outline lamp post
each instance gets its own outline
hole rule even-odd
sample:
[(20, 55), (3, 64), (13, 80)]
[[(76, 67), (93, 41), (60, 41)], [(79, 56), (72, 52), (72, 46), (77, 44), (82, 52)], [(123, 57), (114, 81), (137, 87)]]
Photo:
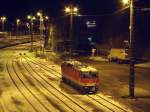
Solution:
[(30, 34), (30, 25), (28, 21), (26, 24), (27, 30), (28, 31), (26, 31), (29, 36)]
[(53, 32), (54, 34), (54, 27), (51, 23), (50, 27), (49, 31), (50, 29), (49, 33), (50, 31), (51, 44), (51, 50), (54, 51), (55, 47), (55, 40)]
[(78, 8), (74, 6), (71, 4), (70, 6), (66, 7), (65, 8), (65, 13), (70, 15), (70, 27), (69, 31), (70, 43), (70, 56), (72, 56), (73, 48), (73, 17), (75, 14), (76, 16), (78, 12)]
[(5, 27), (4, 29), (5, 20), (6, 22), (6, 17), (4, 16), (1, 17), (2, 27), (2, 31), (4, 31)]
[(27, 18), (29, 21), (30, 19), (30, 30), (31, 42), (31, 49), (30, 49), (32, 53), (33, 49), (33, 20), (37, 19), (35, 17), (35, 16), (28, 15)]
[(134, 61), (135, 55), (135, 44), (134, 29), (134, 0), (123, 0), (124, 5), (125, 4), (129, 4), (130, 6), (130, 67), (129, 82), (129, 95), (132, 99), (135, 95), (134, 96), (135, 83), (135, 72), (134, 67), (135, 61), (134, 63), (135, 59)]
[(19, 31), (20, 19), (16, 19), (16, 38), (19, 34)]
[(41, 40), (43, 37), (44, 24), (43, 23), (44, 19), (43, 21), (43, 14), (41, 12), (37, 12), (37, 16), (41, 17), (40, 18), (40, 28), (39, 26), (40, 32), (40, 52), (42, 48), (42, 44)]
[(40, 42), (40, 50), (42, 50), (43, 52), (44, 55), (44, 45), (42, 47), (42, 42), (41, 41), (43, 38), (43, 34), (44, 36), (43, 31), (45, 30), (44, 21), (44, 20), (48, 20), (50, 18), (48, 16), (44, 16), (42, 12), (40, 11), (41, 12), (37, 12), (37, 16), (41, 17), (40, 18), (40, 28), (39, 26), (40, 32), (40, 39), (41, 37)]
[(49, 31), (50, 27), (49, 18), (48, 16), (45, 16), (45, 29), (44, 36), (45, 34), (44, 43), (44, 48), (46, 48), (47, 50), (48, 46), (49, 34), (50, 32)]

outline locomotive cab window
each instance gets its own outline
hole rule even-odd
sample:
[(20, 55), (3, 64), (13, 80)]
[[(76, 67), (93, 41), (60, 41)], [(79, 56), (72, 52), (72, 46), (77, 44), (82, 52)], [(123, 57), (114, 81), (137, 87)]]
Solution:
[(71, 64), (67, 64), (68, 67), (72, 68), (74, 66)]
[(81, 78), (97, 78), (97, 73), (81, 73)]
[(97, 78), (97, 76), (98, 78), (97, 73), (91, 73), (91, 75), (94, 79), (94, 77)]

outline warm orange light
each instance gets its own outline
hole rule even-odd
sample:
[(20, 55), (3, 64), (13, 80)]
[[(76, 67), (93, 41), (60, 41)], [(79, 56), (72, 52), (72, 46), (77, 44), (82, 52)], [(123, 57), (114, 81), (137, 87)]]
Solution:
[(73, 9), (74, 12), (77, 12), (78, 10), (77, 6), (76, 8), (75, 6)]
[(6, 17), (4, 16), (0, 18), (2, 19), (0, 20), (5, 21), (6, 19)]
[(29, 15), (28, 14), (27, 19), (31, 20), (35, 20), (37, 18), (34, 16)]
[(48, 20), (50, 18), (47, 16), (45, 16), (45, 19)]
[(122, 0), (123, 4), (125, 4), (125, 5), (129, 4), (129, 0)]
[(16, 23), (19, 24), (20, 23), (20, 19), (16, 19)]
[(33, 15), (32, 20), (35, 20), (37, 18), (34, 16)]
[(42, 13), (41, 12), (37, 12), (37, 16), (42, 16)]
[(28, 14), (27, 19), (31, 19), (31, 16), (29, 15)]
[(73, 6), (70, 6), (65, 8), (65, 12), (71, 14), (76, 14), (78, 12), (78, 8)]
[(67, 8), (66, 6), (65, 11), (67, 13), (71, 12), (71, 10), (68, 6)]

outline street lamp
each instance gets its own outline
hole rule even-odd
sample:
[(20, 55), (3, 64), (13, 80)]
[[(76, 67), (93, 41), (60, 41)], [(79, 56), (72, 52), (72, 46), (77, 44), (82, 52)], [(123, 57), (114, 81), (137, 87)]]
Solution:
[(17, 36), (20, 34), (18, 33), (19, 31), (20, 19), (16, 19), (16, 32)]
[(72, 34), (73, 30), (73, 16), (76, 15), (77, 15), (77, 14), (79, 10), (79, 9), (71, 4), (70, 6), (64, 8), (66, 9), (64, 10), (66, 14), (69, 14), (70, 16), (70, 27), (69, 31), (70, 30), (69, 32), (70, 42), (71, 40), (70, 45), (70, 57), (72, 55), (73, 47), (73, 32)]
[(45, 20), (49, 20), (49, 17), (47, 16), (45, 16)]
[(122, 0), (123, 4), (127, 5), (127, 3), (128, 5), (130, 1), (128, 0)]
[(130, 67), (129, 82), (129, 96), (133, 98), (134, 96), (135, 81), (135, 72), (134, 67), (135, 61), (134, 63), (135, 53), (134, 55), (135, 51), (134, 53), (135, 49), (135, 45), (134, 30), (134, 0), (123, 0), (124, 5), (125, 4), (129, 4), (130, 6)]
[(44, 30), (43, 25), (43, 14), (41, 12), (37, 12), (37, 16), (41, 17), (40, 18), (40, 28), (39, 26), (40, 32), (40, 51), (42, 49), (42, 45), (41, 40), (43, 36), (43, 28)]
[(42, 47), (41, 39), (43, 39), (43, 31), (46, 30), (45, 26), (44, 25), (44, 21), (49, 19), (49, 17), (44, 15), (42, 12), (37, 12), (37, 16), (39, 16), (40, 20), (40, 28), (39, 26), (40, 32), (40, 38), (41, 36), (40, 43), (40, 50), (43, 50), (43, 54), (44, 52), (44, 44)]
[(46, 48), (47, 50), (48, 46), (48, 41), (50, 37), (50, 28), (49, 17), (47, 16), (43, 17), (45, 18), (45, 33), (44, 44), (44, 48)]
[(4, 26), (6, 19), (6, 17), (4, 16), (1, 17), (2, 27), (2, 31), (4, 31)]
[(36, 19), (35, 16), (29, 15), (28, 14), (27, 19), (30, 20), (30, 25), (31, 23), (30, 27), (31, 26), (30, 30), (31, 40), (31, 51), (33, 51), (33, 21)]

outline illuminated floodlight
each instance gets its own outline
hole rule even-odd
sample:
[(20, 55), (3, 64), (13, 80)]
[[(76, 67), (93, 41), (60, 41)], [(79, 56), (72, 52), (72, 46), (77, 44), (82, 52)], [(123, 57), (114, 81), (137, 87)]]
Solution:
[(31, 19), (31, 16), (29, 15), (28, 14), (27, 19)]
[(50, 18), (47, 16), (45, 16), (45, 19), (48, 20)]
[(41, 12), (37, 12), (37, 16), (41, 16), (43, 14)]
[(78, 10), (77, 6), (76, 8), (75, 6), (73, 9), (73, 12), (77, 12)]
[(68, 6), (67, 8), (66, 6), (65, 11), (67, 13), (71, 12), (71, 10)]
[(125, 5), (129, 4), (129, 0), (122, 0), (123, 4), (125, 4)]

